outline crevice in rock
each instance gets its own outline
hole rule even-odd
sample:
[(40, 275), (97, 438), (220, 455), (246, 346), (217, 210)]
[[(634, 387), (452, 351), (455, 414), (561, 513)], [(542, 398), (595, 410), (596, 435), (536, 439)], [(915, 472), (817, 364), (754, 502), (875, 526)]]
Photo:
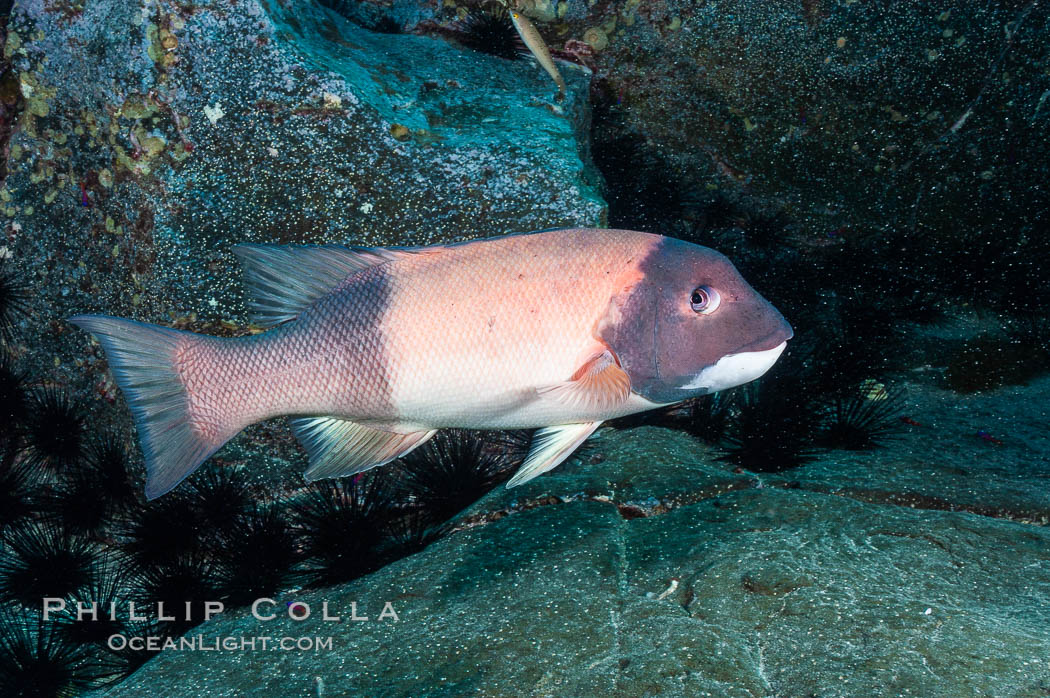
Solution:
[(615, 506), (622, 519), (627, 521), (661, 515), (683, 506), (714, 498), (731, 491), (754, 488), (753, 482), (748, 480), (741, 480), (703, 488), (687, 495), (677, 495), (665, 499), (649, 498), (643, 501), (616, 501), (604, 494), (596, 495), (581, 493), (563, 497), (548, 495), (517, 503), (513, 506), (497, 510), (479, 513), (465, 517), (454, 525), (450, 532), (456, 532), (488, 524), (513, 514), (545, 506), (553, 506), (582, 501), (597, 502)]
[(887, 504), (915, 509), (956, 512), (965, 512), (992, 518), (1009, 520), (1015, 522), (1043, 526), (1050, 525), (1050, 512), (1034, 509), (1015, 509), (999, 506), (986, 506), (961, 504), (942, 498), (921, 493), (891, 491), (871, 489), (837, 489), (813, 487), (801, 487), (808, 491), (845, 497), (868, 503)]
[(781, 489), (796, 489), (823, 494), (848, 498), (867, 503), (890, 505), (923, 510), (973, 513), (981, 516), (1040, 526), (1050, 526), (1050, 512), (1033, 509), (1012, 509), (1004, 507), (960, 504), (946, 499), (921, 493), (866, 489), (836, 489), (802, 484), (796, 481), (776, 483), (757, 483), (753, 480), (739, 480), (708, 487), (684, 495), (676, 495), (662, 499), (653, 497), (643, 501), (616, 501), (607, 495), (595, 495), (583, 493), (562, 497), (547, 495), (518, 503), (511, 507), (467, 516), (453, 526), (450, 533), (486, 525), (510, 515), (539, 507), (560, 505), (583, 501), (598, 502), (615, 506), (622, 520), (626, 521), (662, 515), (681, 507), (712, 499), (733, 491), (769, 487)]

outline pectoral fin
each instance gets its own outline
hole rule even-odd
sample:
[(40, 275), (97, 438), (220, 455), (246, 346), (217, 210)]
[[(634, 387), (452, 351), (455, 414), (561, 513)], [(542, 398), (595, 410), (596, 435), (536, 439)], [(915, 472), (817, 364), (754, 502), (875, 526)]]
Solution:
[(403, 456), (424, 443), (435, 434), (436, 430), (415, 431), (406, 433), (398, 433), (379, 430), (350, 421), (331, 417), (291, 419), (292, 430), (309, 453), (310, 466), (305, 473), (306, 479), (311, 481), (320, 479), (352, 475), (384, 464)]
[(510, 488), (524, 483), (554, 468), (567, 458), (594, 432), (601, 422), (597, 421), (586, 423), (561, 425), (540, 429), (534, 435), (529, 454), (515, 475), (507, 482), (506, 487)]
[(537, 392), (542, 396), (585, 411), (603, 410), (620, 404), (628, 399), (631, 387), (630, 377), (621, 367), (617, 358), (611, 350), (603, 347), (580, 366), (569, 381), (541, 388)]

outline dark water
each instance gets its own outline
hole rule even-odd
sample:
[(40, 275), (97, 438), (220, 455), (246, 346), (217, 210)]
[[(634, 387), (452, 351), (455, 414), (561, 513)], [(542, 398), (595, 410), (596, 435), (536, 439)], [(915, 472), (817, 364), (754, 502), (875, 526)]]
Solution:
[[(567, 85), (563, 98), (500, 7), (470, 3), (327, 1), (210, 3), (19, 0), (1, 5), (0, 138), (0, 696), (188, 695), (1046, 696), (1050, 690), (1050, 440), (1046, 429), (1050, 390), (1050, 192), (1048, 7), (1037, 0), (953, 6), (886, 2), (528, 2), (520, 9), (542, 37)], [(345, 478), (306, 483), (307, 457), (282, 417), (248, 427), (171, 493), (147, 502), (143, 455), (113, 356), (66, 320), (80, 313), (106, 314), (224, 338), (255, 335), (234, 243), (420, 246), (568, 226), (649, 231), (717, 249), (791, 322), (795, 338), (768, 373), (739, 387), (607, 422), (564, 464), (514, 490), (503, 487), (529, 454), (531, 433), (447, 430), (394, 464)]]

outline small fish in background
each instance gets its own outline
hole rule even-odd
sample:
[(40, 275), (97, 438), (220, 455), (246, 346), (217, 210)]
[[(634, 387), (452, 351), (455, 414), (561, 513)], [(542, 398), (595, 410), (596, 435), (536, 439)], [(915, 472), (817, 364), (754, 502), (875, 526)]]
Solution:
[(986, 431), (982, 430), (978, 430), (975, 435), (982, 440), (997, 446), (1003, 446), (1005, 442), (993, 436)]
[(559, 102), (564, 98), (566, 85), (555, 63), (547, 46), (539, 32), (529, 19), (520, 12), (513, 8), (509, 8), (508, 13), (513, 24), (523, 42), (539, 63), (554, 81), (559, 90), (556, 98)]
[(907, 416), (902, 416), (898, 419), (903, 423), (910, 426), (919, 427), (923, 426), (921, 423)]
[(169, 491), (246, 426), (276, 416), (293, 415), (292, 429), (309, 454), (308, 479), (350, 476), (397, 459), (426, 442), (439, 428), (538, 429), (526, 460), (507, 486), (523, 483), (563, 462), (603, 421), (736, 386), (761, 376), (776, 362), (794, 332), (780, 313), (748, 285), (728, 259), (712, 249), (653, 234), (625, 230), (568, 229), (501, 237), (452, 245), (402, 249), (303, 246), (239, 245), (233, 249), (244, 265), (253, 321), (269, 330), (237, 339), (213, 337), (108, 316), (80, 315), (70, 321), (97, 337), (134, 417), (147, 468), (146, 496), (153, 499)]

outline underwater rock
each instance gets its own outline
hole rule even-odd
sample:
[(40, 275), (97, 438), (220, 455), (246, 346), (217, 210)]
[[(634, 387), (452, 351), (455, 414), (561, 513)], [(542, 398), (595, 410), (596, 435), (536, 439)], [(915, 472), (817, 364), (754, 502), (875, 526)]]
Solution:
[[(194, 630), (193, 637), (332, 637), (331, 649), (299, 651), (164, 652), (112, 692), (113, 697), (172, 691), (184, 695), (424, 695), (439, 690), (454, 695), (686, 695), (696, 696), (857, 695), (1035, 695), (1050, 678), (1043, 658), (1050, 649), (1047, 614), (1032, 610), (1050, 607), (1050, 536), (1045, 527), (970, 513), (922, 509), (923, 502), (857, 501), (845, 485), (893, 487), (892, 464), (909, 471), (916, 466), (891, 447), (845, 460), (831, 453), (793, 472), (799, 479), (734, 472), (716, 461), (717, 451), (683, 433), (647, 426), (602, 430), (582, 458), (513, 490), (496, 488), (459, 518), (452, 533), (418, 553), (345, 585), (279, 595), (261, 612), (282, 611), (274, 620), (258, 620), (246, 611), (231, 611)], [(968, 459), (985, 500), (1004, 501), (1017, 491), (1016, 480), (995, 491), (995, 479), (1019, 452), (982, 459), (947, 450), (942, 464)], [(966, 409), (923, 415), (940, 439), (922, 451), (940, 450)], [(283, 612), (292, 601), (310, 605), (311, 618), (291, 621)], [(1045, 464), (1028, 463), (1029, 487), (1045, 479)], [(922, 489), (923, 471), (899, 479), (899, 485)], [(399, 618), (378, 619), (388, 601)], [(961, 483), (954, 493), (941, 487), (941, 497), (963, 496)], [(323, 621), (323, 603), (340, 621)]]
[[(1040, 229), (1050, 202), (1045, 192), (1018, 186), (1018, 180), (1050, 178), (1050, 151), (1045, 134), (1050, 117), (1045, 39), (1050, 11), (1034, 2), (995, 2), (947, 7), (921, 3), (735, 0), (713, 3), (671, 2), (600, 5), (583, 21), (572, 22), (567, 35), (585, 38), (587, 27), (604, 20), (613, 24), (609, 46), (593, 57), (595, 76), (595, 152), (625, 135), (636, 138), (655, 156), (672, 161), (670, 176), (683, 191), (704, 195), (721, 190), (751, 210), (770, 204), (787, 207), (801, 237), (811, 244), (832, 244), (867, 231), (908, 230), (934, 241), (969, 240), (973, 230), (992, 230), (1013, 240), (1018, 232)], [(610, 198), (612, 221), (619, 203)]]
[[(45, 369), (75, 382), (85, 371), (70, 365), (71, 353), (100, 368), (83, 333), (70, 331), (64, 319), (79, 312), (101, 311), (196, 329), (200, 322), (225, 323), (225, 334), (247, 332), (238, 267), (229, 248), (239, 242), (415, 245), (561, 226), (602, 223), (604, 211), (586, 155), (587, 108), (585, 71), (566, 70), (571, 89), (565, 101), (557, 104), (546, 76), (522, 62), (507, 62), (428, 37), (372, 33), (311, 2), (223, 1), (204, 5), (109, 0), (80, 4), (32, 0), (17, 3), (9, 22), (6, 49), (25, 107), (11, 137), (0, 206), (7, 230), (2, 255), (33, 284), (33, 298), (24, 334), (37, 344), (26, 360), (35, 374)], [(104, 371), (88, 371), (93, 381), (105, 382)]]
[[(782, 207), (808, 245), (830, 245), (868, 233), (907, 230), (930, 239), (926, 248), (956, 240), (968, 245), (974, 229), (1014, 242), (1019, 234), (1042, 230), (1050, 196), (1040, 187), (1019, 187), (1017, 181), (1050, 179), (1050, 141), (1044, 137), (1050, 120), (1050, 78), (1045, 71), (1050, 10), (1040, 2), (1007, 0), (949, 6), (889, 1), (773, 0), (569, 2), (561, 1), (552, 18), (527, 9), (555, 56), (584, 63), (593, 68), (594, 149), (622, 149), (625, 137), (638, 143), (648, 158), (667, 163), (653, 178), (656, 187), (668, 184), (695, 204), (717, 192), (738, 203), (743, 213)], [(406, 0), (387, 3), (332, 0), (348, 17), (377, 12), (418, 32), (485, 4), (479, 0), (420, 3), (409, 13)], [(649, 187), (637, 185), (638, 172), (602, 171), (607, 180), (627, 179), (628, 201), (615, 201), (619, 183), (609, 181), (610, 215), (653, 198)], [(974, 255), (974, 263), (986, 265), (991, 254)]]
[[(590, 501), (538, 507), (459, 532), (419, 553), (349, 585), (280, 596), (276, 608), (294, 600), (311, 606), (312, 619), (259, 621), (245, 611), (223, 616), (195, 630), (205, 637), (333, 637), (330, 651), (167, 652), (159, 656), (109, 695), (126, 696), (171, 692), (183, 695), (421, 695), (439, 686), (448, 693), (491, 695), (692, 695), (731, 696), (812, 695), (884, 695), (921, 687), (925, 696), (1027, 694), (1050, 678), (1042, 659), (1050, 649), (1046, 617), (1031, 613), (1033, 599), (1050, 595), (1049, 535), (1044, 529), (963, 514), (912, 511), (806, 492), (769, 489), (734, 492), (656, 516), (627, 520), (609, 503)], [(378, 619), (388, 600), (399, 618)], [(322, 602), (341, 622), (320, 620)], [(349, 621), (352, 610), (369, 621)]]
[(764, 478), (768, 485), (799, 487), (867, 501), (924, 509), (963, 511), (1046, 526), (1050, 523), (1050, 492), (1044, 485), (1050, 471), (1050, 436), (1045, 428), (1050, 402), (1050, 378), (1036, 378), (1027, 386), (1010, 386), (980, 394), (955, 395), (944, 387), (918, 382), (903, 383), (901, 430), (894, 442), (866, 453), (851, 451), (829, 451), (805, 466)]

